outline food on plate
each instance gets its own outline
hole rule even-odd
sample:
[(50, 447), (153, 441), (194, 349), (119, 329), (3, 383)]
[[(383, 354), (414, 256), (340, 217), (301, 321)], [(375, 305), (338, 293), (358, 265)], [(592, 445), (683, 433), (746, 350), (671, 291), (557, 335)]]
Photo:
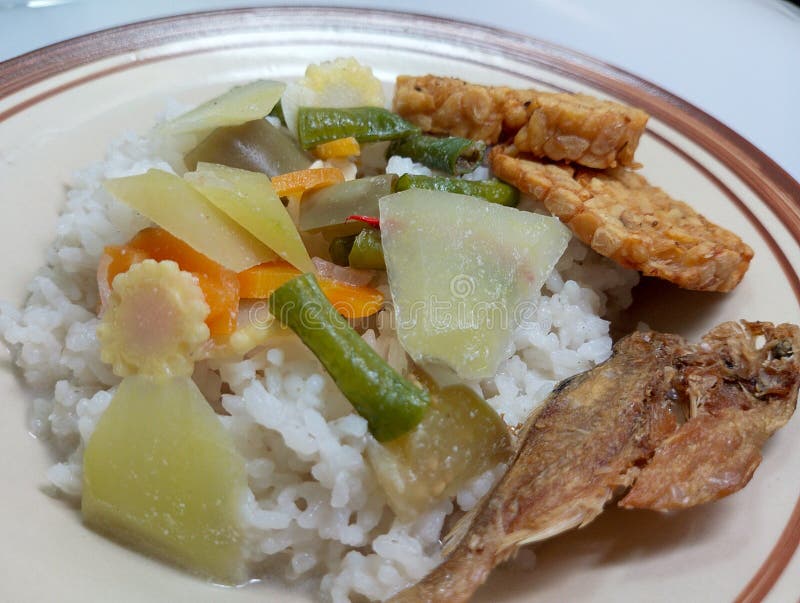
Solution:
[(420, 77), (402, 76), (397, 78), (393, 108), (401, 115), (427, 132), (470, 138), (492, 144), (503, 141), (504, 137), (511, 137), (519, 150), (537, 157), (559, 161), (563, 160), (598, 169), (634, 165), (634, 155), (648, 118), (645, 111), (582, 94), (557, 93), (470, 84), (459, 79), (429, 75)]
[(152, 169), (144, 173), (105, 181), (105, 186), (113, 195), (205, 256), (231, 270), (239, 272), (258, 264), (276, 259), (277, 255), (254, 237), (243, 227), (216, 206), (189, 183), (180, 177), (162, 170)]
[[(104, 312), (108, 304), (112, 285), (116, 276), (127, 272), (137, 263), (150, 258), (158, 262), (168, 261), (176, 263), (181, 270), (191, 274), (202, 291), (202, 299), (208, 306), (208, 313), (205, 319), (206, 324), (212, 337), (228, 336), (236, 330), (239, 307), (240, 292), (236, 273), (213, 261), (164, 229), (157, 227), (149, 227), (143, 229), (122, 245), (105, 247), (98, 266), (98, 289), (100, 293), (100, 313)], [(142, 325), (138, 325), (136, 329), (143, 329)]]
[(486, 148), (484, 142), (451, 136), (447, 137), (440, 137), (417, 134), (392, 141), (387, 150), (387, 156), (402, 156), (452, 175), (461, 175), (472, 172), (482, 163)]
[(208, 101), (170, 121), (163, 126), (169, 134), (210, 131), (215, 128), (241, 124), (262, 118), (271, 112), (273, 108), (279, 101), (286, 87), (284, 83), (266, 80), (259, 80), (231, 88), (225, 93)]
[(297, 133), (298, 129), (297, 113), (301, 107), (346, 108), (353, 107), (384, 107), (385, 101), (382, 83), (372, 72), (370, 68), (361, 64), (353, 58), (338, 58), (334, 60), (308, 66), (303, 77), (296, 81), (289, 83), (279, 103), (284, 123), (290, 132)]
[(345, 177), (342, 171), (335, 167), (321, 167), (282, 174), (273, 178), (271, 182), (281, 197), (301, 197), (307, 192), (311, 192), (315, 190), (344, 182)]
[(280, 322), (292, 329), (319, 360), (358, 413), (366, 419), (371, 433), (380, 442), (393, 440), (407, 433), (422, 420), (430, 400), (429, 393), (401, 376), (378, 355), (342, 317), (327, 300), (313, 275), (307, 274), (294, 278), (274, 291), (269, 298), (270, 311)]
[(389, 283), (396, 316), (398, 338), (406, 352), (417, 362), (443, 362), (464, 379), (484, 379), (494, 375), (507, 354), (515, 329), (524, 319), (522, 311), (526, 302), (533, 299), (565, 250), (570, 237), (569, 232), (557, 219), (507, 207), (470, 196), (423, 189), (410, 189), (380, 199), (381, 236)]
[(519, 201), (519, 189), (497, 180), (474, 181), (451, 177), (405, 174), (398, 179), (395, 188), (397, 192), (414, 188), (436, 190), (484, 198), (491, 202), (509, 206), (516, 206)]
[[(453, 78), (399, 76), (393, 106), (401, 115), (427, 132), (476, 138), (491, 143), (507, 141), (513, 144), (495, 146), (490, 153), (490, 166), (497, 176), (544, 203), (548, 210), (568, 224), (573, 232), (596, 251), (646, 275), (666, 279), (688, 289), (729, 292), (741, 281), (752, 257), (752, 250), (734, 234), (710, 222), (686, 204), (675, 200), (624, 166), (635, 167), (634, 154), (647, 120), (645, 112), (578, 94), (553, 93), (474, 85)], [(538, 160), (574, 162), (580, 165), (542, 163)]]
[[(349, 217), (356, 215), (378, 217), (378, 203), (381, 198), (395, 191), (397, 176), (393, 174), (381, 174), (370, 177), (366, 177), (337, 184), (304, 195), (298, 222), (299, 228), (304, 231), (318, 231), (326, 228), (346, 225)], [(361, 227), (352, 223), (349, 228), (357, 233)]]
[(656, 276), (688, 289), (708, 291), (730, 291), (741, 281), (753, 256), (752, 249), (733, 233), (710, 222), (684, 202), (675, 200), (661, 189), (650, 185), (644, 177), (624, 167), (602, 172), (581, 168), (544, 164), (514, 156), (514, 150), (498, 146), (491, 152), (491, 166), (496, 175), (542, 202), (549, 211), (566, 223), (577, 236), (599, 253), (648, 276)]
[(572, 528), (584, 526), (596, 518), (619, 491), (630, 490), (620, 501), (620, 506), (664, 510), (689, 507), (726, 496), (746, 486), (760, 460), (760, 449), (768, 437), (787, 422), (795, 409), (800, 381), (800, 361), (794, 353), (800, 345), (800, 329), (793, 324), (745, 323), (722, 323), (694, 345), (677, 336), (652, 332), (636, 332), (617, 342), (610, 359), (596, 368), (560, 383), (542, 406), (531, 414), (522, 434), (520, 447), (506, 474), (475, 511), (454, 528), (448, 559), (419, 583), (396, 596), (393, 601), (459, 602), (468, 600), (497, 564), (513, 556), (521, 545), (547, 539)]
[(626, 508), (647, 508), (662, 511), (680, 509), (718, 499), (744, 487), (761, 461), (761, 449), (765, 441), (788, 421), (795, 409), (800, 378), (800, 362), (794, 353), (800, 344), (800, 331), (795, 325), (783, 324), (729, 322), (719, 326), (706, 335), (699, 345), (691, 347), (677, 363), (678, 375), (673, 380), (676, 389), (689, 403), (687, 422), (658, 445), (653, 456), (637, 476), (633, 486), (619, 504)]
[(343, 266), (349, 266), (357, 269), (382, 270), (386, 269), (380, 232), (378, 228), (364, 228), (356, 235), (337, 237), (330, 243), (329, 250), (332, 261)]
[[(318, 284), (326, 298), (343, 317), (354, 319), (369, 317), (380, 311), (384, 303), (384, 294), (372, 287), (344, 282), (331, 278), (318, 276)], [(249, 269), (238, 274), (239, 294), (242, 299), (255, 299), (266, 300), (281, 286), (302, 274), (298, 269), (283, 262), (270, 262)], [(372, 279), (368, 276), (367, 281)]]
[(457, 485), (470, 476), (483, 474), (508, 461), (512, 452), (511, 438), (506, 426), (491, 406), (472, 389), (462, 384), (439, 385), (427, 375), (419, 373), (419, 378), (430, 392), (430, 405), (422, 420), (412, 431), (383, 445), (370, 444), (367, 455), (392, 509), (400, 519), (412, 519), (443, 499), (457, 493)]
[[(280, 200), (279, 195), (284, 196), (288, 194), (277, 187), (273, 189), (273, 182), (264, 174), (213, 164), (199, 163), (194, 171), (186, 173), (184, 177), (194, 188), (213, 204), (281, 258), (304, 272), (312, 271), (313, 267), (311, 259), (296, 228)], [(326, 170), (313, 170), (320, 173)]]
[(193, 358), (210, 336), (210, 330), (205, 321), (209, 314), (209, 306), (195, 276), (180, 269), (174, 261), (157, 262), (151, 259), (143, 259), (115, 277), (97, 333), (101, 349), (101, 359), (111, 365), (115, 374), (122, 377), (135, 374), (189, 376), (193, 369)]
[[(623, 507), (670, 510), (714, 500), (744, 487), (759, 462), (761, 445), (791, 415), (797, 394), (797, 327), (762, 323), (725, 323), (694, 345), (676, 335), (642, 332), (621, 339), (612, 356), (611, 319), (630, 305), (639, 270), (698, 289), (731, 290), (742, 277), (752, 253), (746, 245), (629, 171), (647, 116), (638, 110), (590, 97), (474, 85), (436, 76), (398, 78), (396, 114), (387, 110), (380, 80), (353, 58), (309, 66), (304, 77), (286, 85), (263, 81), (241, 86), (112, 147), (105, 161), (80, 174), (71, 188), (49, 255), (22, 310), (0, 305), (0, 331), (26, 381), (43, 394), (33, 404), (34, 431), (50, 440), (59, 461), (47, 474), (57, 490), (80, 502), (87, 525), (219, 583), (311, 579), (334, 602), (386, 599), (426, 578), (402, 597), (466, 598), (499, 561), (525, 542), (543, 539), (592, 519), (619, 493)], [(445, 528), (466, 512), (445, 550), (440, 543)], [(492, 523), (501, 511), (511, 523)]]
[(256, 119), (240, 125), (217, 128), (184, 156), (187, 169), (195, 170), (198, 163), (219, 164), (265, 174), (271, 178), (278, 175), (307, 169), (313, 161), (299, 146), (297, 140), (284, 130), (263, 119)]
[(297, 136), (302, 147), (306, 149), (347, 137), (355, 138), (359, 142), (375, 142), (401, 139), (418, 132), (418, 128), (388, 110), (377, 107), (330, 108), (302, 107), (298, 110)]
[(128, 544), (225, 583), (239, 583), (246, 579), (241, 543), (243, 538), (239, 510), (247, 487), (245, 461), (195, 383), (188, 377), (165, 377), (129, 376), (122, 381), (98, 423), (84, 454), (84, 487), (81, 502), (82, 515), (88, 524)]
[(503, 133), (519, 131), (529, 118), (528, 108), (533, 102), (537, 92), (530, 90), (516, 90), (504, 87), (497, 87), (469, 84), (456, 78), (433, 76), (401, 76), (397, 77), (393, 102), (393, 110), (419, 127), (425, 132), (441, 135), (457, 136), (492, 144), (499, 142)]
[(361, 149), (359, 142), (352, 136), (333, 140), (329, 142), (318, 145), (313, 148), (313, 154), (320, 159), (329, 159), (354, 157), (360, 155)]

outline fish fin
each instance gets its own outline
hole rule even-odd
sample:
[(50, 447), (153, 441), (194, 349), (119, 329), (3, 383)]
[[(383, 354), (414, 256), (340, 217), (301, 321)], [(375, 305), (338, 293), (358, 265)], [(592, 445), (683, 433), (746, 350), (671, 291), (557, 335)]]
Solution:
[(597, 514), (587, 517), (586, 513), (582, 511), (557, 523), (540, 530), (527, 530), (523, 529), (517, 530), (505, 536), (502, 540), (500, 549), (514, 548), (542, 541), (577, 527), (581, 527), (595, 518)]
[(482, 508), (482, 502), (479, 502), (474, 508), (467, 512), (454, 524), (452, 528), (442, 539), (442, 555), (445, 559), (449, 557), (468, 532), (477, 514)]

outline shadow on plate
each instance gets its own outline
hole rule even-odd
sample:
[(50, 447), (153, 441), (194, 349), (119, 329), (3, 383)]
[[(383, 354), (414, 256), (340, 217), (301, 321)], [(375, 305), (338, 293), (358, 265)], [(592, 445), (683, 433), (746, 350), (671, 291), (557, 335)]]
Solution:
[(685, 290), (660, 279), (643, 277), (632, 293), (634, 301), (630, 308), (612, 321), (613, 336), (615, 340), (625, 334), (635, 330), (639, 322), (644, 322), (652, 329), (657, 331), (680, 334), (685, 336), (700, 332), (713, 316), (718, 313), (718, 308), (727, 294), (723, 293), (704, 292)]
[(574, 581), (579, 580), (582, 572), (603, 570), (612, 566), (628, 564), (638, 560), (656, 559), (692, 542), (712, 537), (725, 521), (725, 504), (717, 503), (669, 514), (646, 511), (631, 511), (610, 507), (592, 523), (584, 528), (568, 532), (536, 547), (536, 563), (532, 569), (520, 569), (511, 562), (496, 569), (485, 586), (479, 590), (475, 599), (476, 603), (492, 603), (535, 600), (538, 592), (546, 599), (559, 590), (560, 584), (572, 583), (565, 590), (574, 593)]

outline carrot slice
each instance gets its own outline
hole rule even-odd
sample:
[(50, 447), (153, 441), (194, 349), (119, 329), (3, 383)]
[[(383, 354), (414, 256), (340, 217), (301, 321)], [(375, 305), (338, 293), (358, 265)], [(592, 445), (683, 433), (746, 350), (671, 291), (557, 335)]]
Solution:
[[(337, 311), (345, 317), (351, 319), (367, 317), (373, 315), (381, 309), (384, 299), (383, 293), (371, 287), (350, 285), (329, 279), (319, 278), (320, 287)], [(253, 267), (238, 274), (240, 295), (244, 299), (266, 299), (278, 288), (288, 281), (302, 273), (286, 262), (280, 261), (274, 261)]]
[(323, 292), (336, 310), (346, 318), (362, 318), (370, 316), (378, 312), (382, 307), (384, 299), (383, 294), (376, 289), (364, 286), (355, 286), (327, 279), (320, 278), (319, 283)]
[(343, 182), (345, 180), (343, 172), (337, 168), (318, 168), (301, 170), (279, 175), (271, 179), (272, 186), (277, 194), (281, 197), (300, 195), (306, 192), (320, 188)]
[(347, 137), (323, 143), (314, 147), (313, 152), (315, 156), (321, 159), (341, 158), (360, 155), (360, 146), (357, 140), (353, 137)]
[(103, 253), (108, 256), (107, 271), (106, 277), (109, 287), (112, 285), (114, 277), (119, 274), (126, 272), (133, 265), (147, 259), (152, 259), (147, 253), (139, 249), (133, 248), (127, 245), (119, 246), (106, 246)]
[(105, 252), (113, 257), (108, 270), (108, 282), (112, 284), (114, 276), (129, 269), (134, 257), (138, 261), (145, 259), (153, 259), (157, 261), (174, 260), (181, 269), (192, 273), (197, 278), (210, 309), (206, 322), (213, 337), (230, 335), (236, 328), (237, 324), (239, 297), (239, 283), (235, 272), (229, 270), (200, 253), (162, 228), (153, 227), (142, 230), (125, 245), (118, 248), (106, 248)]
[(301, 271), (281, 260), (258, 265), (237, 274), (241, 299), (266, 299), (278, 288), (291, 279), (301, 274)]

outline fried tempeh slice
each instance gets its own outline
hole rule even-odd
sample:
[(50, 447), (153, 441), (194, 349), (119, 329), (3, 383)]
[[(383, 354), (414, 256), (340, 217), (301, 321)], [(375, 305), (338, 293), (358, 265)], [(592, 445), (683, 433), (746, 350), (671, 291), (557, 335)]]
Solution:
[[(761, 460), (761, 448), (766, 440), (787, 422), (793, 413), (798, 393), (797, 361), (791, 358), (793, 350), (800, 350), (799, 330), (792, 325), (773, 325), (766, 323), (725, 323), (710, 333), (684, 357), (680, 358), (680, 382), (675, 389), (685, 395), (691, 418), (675, 433), (658, 446), (654, 455), (639, 475), (632, 488), (618, 505), (628, 508), (645, 508), (663, 511), (681, 509), (721, 498), (744, 487), (749, 481)], [(756, 337), (764, 337), (767, 343), (761, 349), (756, 346)]]
[(397, 76), (393, 105), (393, 110), (425, 131), (434, 134), (442, 134), (480, 140), (488, 144), (498, 143), (503, 132), (515, 134), (527, 123), (531, 113), (530, 106), (534, 101), (537, 93), (532, 90), (515, 90), (507, 87), (474, 85), (455, 78), (432, 76)]
[(613, 168), (619, 166), (634, 166), (634, 155), (649, 116), (643, 111), (617, 103), (582, 94), (554, 93), (538, 93), (532, 107), (534, 108), (526, 125), (515, 135), (514, 144), (521, 151), (552, 160), (573, 162), (595, 169)]
[(543, 163), (517, 157), (513, 148), (497, 146), (490, 153), (490, 163), (494, 174), (542, 202), (551, 213), (561, 219), (582, 240), (599, 253), (646, 275), (665, 279), (687, 289), (724, 292), (732, 290), (742, 279), (753, 256), (753, 250), (733, 233), (709, 221), (684, 202), (673, 199), (661, 189), (650, 185), (643, 176), (623, 168), (601, 171)]
[(398, 76), (393, 105), (395, 111), (427, 132), (464, 137), (495, 144), (505, 137), (514, 137), (514, 144), (522, 151), (555, 161), (566, 160), (597, 169), (634, 165), (634, 154), (648, 118), (644, 111), (582, 94), (555, 93), (470, 84), (458, 79), (428, 75), (424, 76)]
[[(478, 506), (456, 526), (446, 561), (421, 581), (391, 599), (397, 602), (460, 602), (468, 600), (497, 564), (512, 556), (524, 544), (543, 540), (592, 521), (610, 500), (632, 485), (629, 496), (636, 493), (640, 478), (646, 486), (639, 501), (645, 508), (660, 508), (662, 492), (676, 492), (683, 508), (720, 498), (745, 487), (760, 459), (759, 448), (770, 434), (788, 420), (795, 407), (800, 381), (800, 329), (792, 324), (722, 323), (697, 344), (688, 344), (678, 336), (651, 332), (630, 334), (616, 344), (610, 360), (590, 371), (561, 383), (524, 427), (520, 448), (507, 473)], [(716, 466), (729, 449), (724, 437), (734, 413), (740, 424), (763, 424), (760, 430), (752, 428), (738, 433), (742, 454), (735, 453)], [(697, 405), (698, 410), (681, 426), (671, 403)], [(712, 438), (706, 443), (696, 439), (697, 426)], [(660, 487), (652, 501), (645, 495)], [(632, 507), (631, 499), (624, 497), (621, 504)], [(739, 396), (736, 388), (749, 392)]]

